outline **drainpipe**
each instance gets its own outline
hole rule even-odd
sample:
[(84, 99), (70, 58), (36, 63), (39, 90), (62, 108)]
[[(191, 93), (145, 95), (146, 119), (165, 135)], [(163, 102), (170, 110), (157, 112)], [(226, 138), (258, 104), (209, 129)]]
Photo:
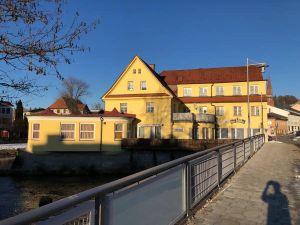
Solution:
[(101, 124), (100, 133), (100, 151), (102, 151), (102, 145), (103, 131), (103, 121), (104, 119), (101, 115), (100, 117)]
[(217, 122), (216, 111), (216, 107), (212, 102), (212, 89), (214, 85), (214, 83), (212, 83), (211, 86), (211, 106), (215, 107), (214, 108), (215, 119), (214, 128), (215, 131), (214, 136), (215, 140), (217, 137)]

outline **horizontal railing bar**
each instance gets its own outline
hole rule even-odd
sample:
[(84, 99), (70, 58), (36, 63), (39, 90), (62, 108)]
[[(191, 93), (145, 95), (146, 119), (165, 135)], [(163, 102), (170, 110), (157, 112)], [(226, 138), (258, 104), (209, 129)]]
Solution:
[(113, 192), (147, 178), (172, 168), (181, 164), (187, 163), (188, 161), (193, 160), (204, 155), (214, 151), (218, 151), (228, 147), (236, 145), (238, 143), (248, 141), (254, 137), (250, 137), (243, 140), (239, 140), (231, 143), (218, 146), (196, 153), (189, 155), (183, 157), (148, 169), (128, 176), (94, 188), (90, 189), (68, 197), (59, 200), (49, 204), (18, 215), (1, 221), (1, 225), (9, 225), (26, 224), (34, 222), (52, 215), (66, 209), (93, 198), (96, 196), (103, 196), (109, 193)]

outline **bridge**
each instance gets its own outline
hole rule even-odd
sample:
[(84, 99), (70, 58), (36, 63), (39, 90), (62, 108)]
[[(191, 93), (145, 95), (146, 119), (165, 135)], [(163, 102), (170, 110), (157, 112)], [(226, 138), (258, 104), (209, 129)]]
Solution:
[(8, 219), (0, 221), (0, 225), (33, 224), (72, 224), (131, 225), (136, 224), (141, 225), (156, 224), (160, 225), (173, 224), (272, 224), (299, 224), (299, 205), (300, 193), (299, 174), (300, 150), (296, 146), (283, 143), (264, 143), (264, 135), (260, 135), (220, 146), (197, 153), (166, 163), (95, 188), (91, 189)]

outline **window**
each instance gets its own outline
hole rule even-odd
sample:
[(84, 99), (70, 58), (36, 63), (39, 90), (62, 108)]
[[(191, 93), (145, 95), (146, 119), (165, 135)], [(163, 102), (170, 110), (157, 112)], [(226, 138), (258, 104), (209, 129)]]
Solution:
[(202, 130), (202, 138), (207, 140), (208, 138), (209, 140), (209, 129), (207, 127), (203, 127)]
[(254, 95), (259, 94), (259, 89), (258, 85), (250, 85), (250, 95)]
[(134, 90), (134, 88), (133, 83), (134, 85), (133, 81), (128, 81), (128, 90), (130, 91)]
[(252, 129), (251, 130), (252, 136), (254, 136), (260, 134), (260, 129), (258, 128), (254, 128)]
[(94, 138), (94, 133), (95, 133), (94, 131), (95, 125), (93, 124), (80, 124), (80, 140), (93, 140)]
[(66, 109), (63, 109), (63, 113), (65, 114), (66, 113)]
[(154, 103), (152, 102), (147, 102), (146, 105), (146, 112), (153, 113), (154, 111)]
[(61, 124), (61, 139), (64, 140), (74, 140), (75, 138), (75, 124)]
[(140, 89), (143, 90), (147, 90), (147, 88), (146, 81), (141, 81), (140, 84)]
[(224, 87), (222, 86), (217, 86), (216, 89), (216, 94), (217, 96), (224, 95)]
[(216, 115), (219, 116), (223, 116), (224, 114), (224, 107), (222, 106), (216, 106)]
[(127, 138), (132, 138), (132, 125), (133, 124), (129, 123), (127, 125)]
[(244, 128), (232, 128), (231, 131), (231, 138), (234, 139), (244, 139)]
[(234, 116), (241, 116), (242, 114), (241, 110), (241, 106), (234, 106)]
[(5, 108), (2, 108), (1, 111), (2, 114), (5, 114)]
[(138, 72), (138, 74), (141, 74), (141, 69), (139, 67)]
[(208, 94), (208, 88), (206, 87), (200, 87), (199, 92), (199, 96), (207, 96)]
[(184, 97), (188, 97), (192, 96), (192, 88), (183, 88), (183, 95)]
[(251, 106), (251, 115), (254, 116), (259, 116), (260, 112), (260, 110), (259, 106)]
[(133, 69), (133, 74), (136, 74), (136, 69)]
[(120, 103), (120, 112), (123, 113), (127, 113), (127, 103)]
[(219, 128), (218, 133), (219, 139), (227, 139), (228, 137), (228, 128)]
[(115, 140), (119, 140), (122, 139), (123, 135), (123, 125), (122, 123), (118, 123), (114, 125), (114, 138)]
[(32, 127), (32, 138), (35, 139), (39, 139), (40, 135), (40, 124), (36, 123), (34, 123)]
[(241, 90), (241, 86), (233, 86), (233, 95), (242, 95)]
[(10, 114), (10, 108), (6, 108), (6, 114)]
[(139, 138), (144, 138), (144, 127), (139, 127)]
[(55, 110), (58, 112), (56, 113), (60, 113), (60, 109)]
[(200, 107), (199, 108), (199, 113), (202, 114), (206, 114), (207, 112), (207, 107), (202, 106)]

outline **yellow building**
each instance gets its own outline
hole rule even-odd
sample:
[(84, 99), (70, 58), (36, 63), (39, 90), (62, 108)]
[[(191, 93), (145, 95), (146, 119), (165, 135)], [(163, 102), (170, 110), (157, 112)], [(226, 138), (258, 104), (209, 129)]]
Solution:
[[(254, 66), (249, 66), (249, 83), (247, 81), (246, 67), (237, 67), (164, 71), (159, 74), (155, 72), (155, 65), (146, 63), (136, 55), (118, 78), (102, 97), (105, 107), (105, 112), (101, 114), (78, 110), (82, 113), (75, 114), (59, 104), (52, 104), (50, 108), (39, 114), (28, 116), (29, 125), (28, 150), (33, 152), (38, 151), (101, 151), (120, 150), (121, 139), (130, 137), (137, 138), (167, 139), (171, 138), (182, 139), (241, 139), (248, 136), (248, 121), (250, 121), (250, 135), (266, 132), (267, 124), (267, 107), (266, 82), (263, 78), (261, 68)], [(249, 84), (249, 101), (248, 105), (247, 84)]]

